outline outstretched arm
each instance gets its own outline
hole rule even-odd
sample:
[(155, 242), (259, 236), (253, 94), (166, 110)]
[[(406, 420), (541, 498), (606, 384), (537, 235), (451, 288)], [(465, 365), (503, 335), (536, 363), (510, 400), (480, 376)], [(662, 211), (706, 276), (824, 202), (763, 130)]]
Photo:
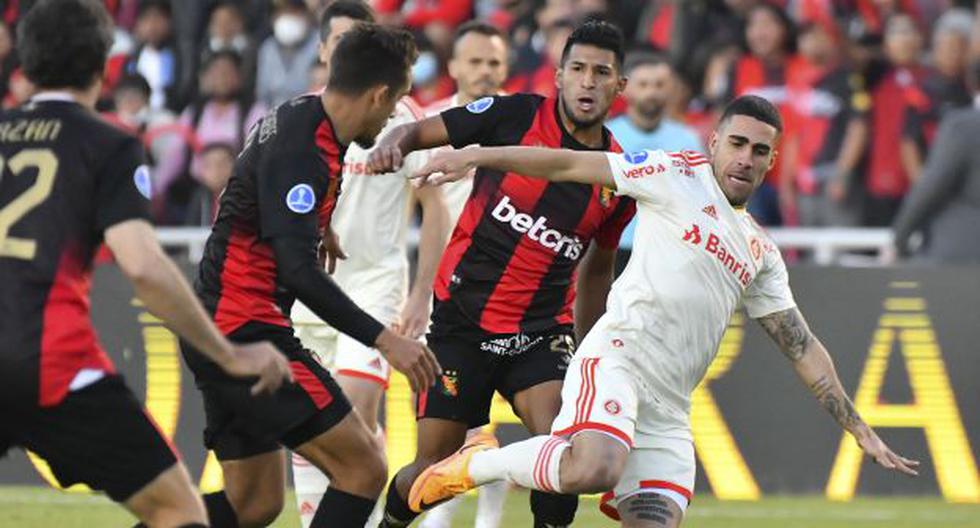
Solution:
[(368, 162), (368, 172), (374, 174), (381, 174), (394, 172), (402, 168), (405, 156), (415, 151), (439, 147), (449, 144), (449, 134), (442, 117), (437, 115), (420, 121), (407, 123), (397, 126), (383, 137), (369, 155)]
[(919, 462), (905, 458), (893, 452), (861, 418), (844, 390), (838, 377), (831, 357), (820, 341), (813, 335), (797, 307), (765, 315), (757, 320), (792, 363), (797, 374), (810, 390), (816, 399), (838, 423), (841, 427), (853, 435), (863, 450), (877, 463), (886, 468), (915, 476)]
[[(426, 165), (416, 173), (415, 177), (437, 184), (460, 179), (470, 170), (477, 167), (484, 167), (558, 182), (563, 181), (600, 185), (615, 188), (615, 183), (605, 152), (586, 152), (536, 147), (482, 147), (439, 153)], [(430, 178), (429, 176), (437, 173), (443, 173)]]

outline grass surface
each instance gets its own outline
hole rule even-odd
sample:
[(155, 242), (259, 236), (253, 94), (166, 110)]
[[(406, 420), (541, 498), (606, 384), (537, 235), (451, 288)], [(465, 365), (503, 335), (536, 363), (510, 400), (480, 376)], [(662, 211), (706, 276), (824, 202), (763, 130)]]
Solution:
[[(980, 505), (950, 505), (933, 498), (863, 498), (850, 503), (836, 503), (813, 497), (771, 497), (758, 502), (723, 502), (707, 497), (697, 497), (688, 514), (683, 528), (855, 528), (874, 527), (903, 528), (907, 527), (964, 528), (980, 528)], [(2, 487), (0, 491), (0, 527), (7, 528), (59, 528), (130, 527), (135, 521), (129, 514), (101, 496), (65, 493), (38, 487)], [(501, 528), (523, 528), (531, 525), (526, 492), (514, 492), (509, 495)], [(599, 512), (594, 499), (582, 499), (575, 527), (616, 526)], [(477, 501), (469, 496), (458, 512), (454, 526), (471, 527)], [(291, 497), (287, 502), (287, 508), (273, 526), (284, 528), (299, 527), (295, 504)]]

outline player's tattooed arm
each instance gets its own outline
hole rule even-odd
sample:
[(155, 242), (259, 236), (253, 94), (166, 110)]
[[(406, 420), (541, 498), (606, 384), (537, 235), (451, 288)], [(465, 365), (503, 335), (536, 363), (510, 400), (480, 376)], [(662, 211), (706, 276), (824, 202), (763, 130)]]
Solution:
[(761, 325), (789, 359), (795, 361), (802, 359), (807, 352), (808, 347), (815, 339), (798, 309), (794, 308), (773, 313), (758, 319)]
[(801, 380), (808, 388), (818, 402), (842, 428), (852, 434), (864, 452), (882, 467), (913, 476), (917, 476), (918, 461), (906, 458), (893, 452), (862, 419), (844, 389), (837, 374), (832, 358), (820, 340), (811, 331), (797, 307), (765, 316), (757, 319), (792, 363), (794, 369)]

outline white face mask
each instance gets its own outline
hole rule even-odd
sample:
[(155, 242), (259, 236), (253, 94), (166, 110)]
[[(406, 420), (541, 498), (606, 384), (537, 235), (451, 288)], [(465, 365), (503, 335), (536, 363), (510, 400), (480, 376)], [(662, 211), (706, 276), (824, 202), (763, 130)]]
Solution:
[(433, 80), (438, 76), (439, 70), (439, 64), (436, 55), (430, 51), (425, 51), (420, 54), (412, 67), (413, 83), (417, 85), (422, 86)]
[(240, 53), (243, 53), (248, 44), (247, 38), (243, 35), (236, 35), (230, 42), (217, 37), (212, 37), (209, 42), (210, 48), (214, 52), (226, 49), (232, 49)]
[(301, 42), (306, 35), (307, 31), (307, 20), (299, 15), (285, 14), (278, 17), (274, 22), (273, 29), (275, 38), (284, 46), (293, 46)]

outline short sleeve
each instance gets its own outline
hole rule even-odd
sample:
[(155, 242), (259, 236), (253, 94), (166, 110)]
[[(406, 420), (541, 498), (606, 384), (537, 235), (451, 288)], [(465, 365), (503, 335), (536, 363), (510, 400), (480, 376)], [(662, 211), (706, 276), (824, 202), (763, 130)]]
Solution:
[(464, 106), (451, 108), (440, 113), (448, 133), (450, 144), (457, 149), (474, 144), (485, 146), (511, 145), (517, 143), (529, 127), (543, 98), (525, 93), (509, 96), (494, 96), (481, 98)]
[(302, 150), (296, 149), (274, 148), (279, 145), (269, 145), (272, 147), (261, 162), (256, 176), (261, 238), (266, 240), (287, 235), (308, 238), (313, 242), (318, 238), (319, 206), (327, 190), (328, 170), (316, 149)]
[[(636, 205), (633, 199), (626, 197), (621, 197), (618, 202), (614, 211), (605, 221), (600, 227), (595, 237), (596, 242), (599, 247), (606, 249), (615, 249), (619, 247), (620, 239), (623, 232), (634, 216), (636, 211)], [(607, 192), (607, 189), (603, 188), (599, 192)]]
[(671, 162), (663, 151), (644, 150), (630, 153), (606, 153), (607, 158), (617, 190), (617, 194), (631, 197), (640, 202), (654, 202), (663, 200), (665, 188), (662, 181), (671, 166)]
[(153, 189), (151, 172), (145, 161), (145, 152), (141, 143), (135, 137), (127, 136), (115, 153), (107, 160), (98, 180), (96, 202), (96, 228), (99, 233), (118, 223), (134, 219), (150, 220), (149, 207)]
[(796, 306), (789, 284), (787, 269), (778, 249), (770, 243), (766, 243), (763, 268), (746, 290), (742, 300), (749, 316), (754, 319), (760, 318), (773, 313), (790, 309)]

